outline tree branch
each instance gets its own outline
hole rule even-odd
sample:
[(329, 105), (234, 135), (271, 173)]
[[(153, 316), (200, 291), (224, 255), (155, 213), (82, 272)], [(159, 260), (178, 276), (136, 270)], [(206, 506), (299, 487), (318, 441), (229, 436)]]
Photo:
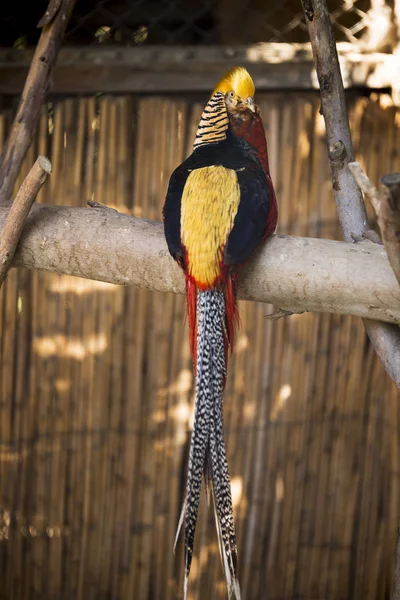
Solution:
[(378, 223), (381, 231), (382, 237), (388, 256), (389, 260), (397, 278), (400, 284), (400, 173), (392, 173), (381, 177), (381, 183), (382, 185), (380, 195), (380, 211), (378, 216)]
[(380, 202), (379, 193), (376, 187), (371, 181), (358, 162), (354, 161), (349, 163), (348, 167), (358, 185), (362, 191), (369, 199), (372, 205), (378, 218), (380, 211)]
[(306, 16), (306, 20), (313, 52), (316, 70), (320, 87), (322, 110), (325, 122), (327, 138), (329, 160), (334, 193), (340, 222), (343, 232), (345, 241), (352, 242), (352, 234), (362, 235), (368, 228), (367, 215), (359, 187), (346, 167), (348, 163), (354, 161), (354, 156), (349, 125), (344, 89), (340, 69), (336, 45), (329, 17), (326, 0), (303, 0), (303, 5)]
[[(351, 242), (353, 235), (362, 236), (369, 228), (366, 212), (361, 192), (347, 167), (348, 163), (354, 161), (354, 157), (343, 85), (335, 42), (327, 7), (326, 0), (302, 0), (320, 87), (322, 110), (326, 127), (329, 160), (334, 193), (345, 241)], [(387, 372), (400, 390), (400, 332), (399, 327), (375, 323), (365, 320), (364, 324), (368, 335)]]
[[(351, 245), (342, 242), (276, 235), (262, 248), (241, 272), (241, 284), (239, 288), (242, 298), (271, 303), (284, 310), (294, 312), (308, 311), (327, 312), (369, 316), (391, 322), (400, 322), (400, 291), (383, 247), (367, 241)], [(135, 218), (113, 210), (59, 207), (36, 204), (31, 209), (12, 265), (51, 271), (119, 284), (139, 286), (158, 291), (184, 293), (185, 288), (183, 274), (169, 254), (166, 244), (162, 224)], [(0, 235), (10, 208), (0, 206)]]
[(392, 173), (381, 178), (382, 187), (380, 193), (369, 179), (358, 162), (353, 162), (348, 165), (351, 172), (363, 192), (369, 199), (374, 209), (383, 241), (390, 263), (400, 284), (400, 173)]
[(265, 315), (265, 319), (268, 321), (276, 321), (282, 318), (291, 316), (295, 314), (302, 314), (305, 312), (303, 311), (295, 313), (294, 312), (278, 308), (276, 311), (270, 314)]
[(60, 2), (51, 0), (48, 8), (40, 23), (44, 25), (43, 30), (36, 48), (22, 94), (18, 110), (13, 123), (10, 134), (3, 150), (0, 169), (0, 203), (8, 201), (12, 194), (13, 188), (24, 158), (29, 147), (40, 115), (40, 109), (47, 92), (51, 76), (62, 41), (64, 32), (76, 0), (64, 0)]
[(11, 207), (0, 238), (0, 288), (7, 274), (7, 272), (11, 265), (14, 254), (24, 226), (30, 210), (40, 190), (51, 171), (51, 164), (49, 160), (43, 156), (39, 156), (35, 163), (23, 182)]

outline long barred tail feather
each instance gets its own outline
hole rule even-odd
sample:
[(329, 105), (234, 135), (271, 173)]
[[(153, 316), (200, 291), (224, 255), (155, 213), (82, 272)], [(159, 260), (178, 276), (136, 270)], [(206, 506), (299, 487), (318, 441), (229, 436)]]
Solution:
[(186, 499), (177, 534), (179, 535), (180, 525), (185, 521), (185, 573), (184, 596), (186, 600), (188, 579), (192, 560), (195, 532), (198, 513), (203, 474), (209, 494), (213, 499), (222, 562), (227, 582), (229, 598), (240, 600), (240, 590), (237, 577), (237, 554), (229, 472), (227, 463), (223, 431), (223, 395), (226, 373), (226, 317), (225, 296), (222, 290), (211, 290), (203, 291), (197, 290), (196, 315), (197, 322), (196, 377), (196, 392), (194, 426), (191, 441), (186, 495)]
[[(212, 381), (214, 402), (213, 411), (213, 416), (210, 429), (210, 452), (213, 477), (215, 484), (215, 495), (217, 512), (223, 533), (224, 547), (229, 548), (228, 559), (234, 561), (233, 570), (236, 571), (236, 546), (232, 504), (230, 478), (226, 455), (225, 442), (223, 432), (223, 393), (226, 375), (226, 365), (223, 332), (219, 331), (215, 338), (215, 344), (212, 349), (212, 357), (213, 371), (222, 375), (222, 377), (214, 377)], [(220, 293), (219, 298), (221, 323), (225, 322), (225, 304), (224, 299)]]
[[(210, 429), (210, 452), (212, 475), (214, 486), (214, 499), (216, 512), (217, 526), (221, 540), (220, 547), (222, 551), (221, 556), (227, 582), (229, 598), (240, 599), (240, 590), (237, 578), (237, 548), (232, 503), (230, 477), (226, 454), (225, 443), (223, 432), (223, 393), (226, 375), (226, 355), (223, 335), (217, 335), (212, 352), (213, 371), (221, 373), (224, 377), (214, 377), (212, 382), (214, 399), (213, 414)], [(221, 307), (222, 323), (225, 318), (225, 300), (221, 298)]]
[(209, 297), (210, 292), (197, 292), (197, 330), (196, 391), (194, 425), (190, 448), (186, 495), (185, 522), (185, 574), (184, 599), (186, 600), (187, 585), (192, 559), (196, 526), (200, 499), (202, 479), (206, 461), (212, 406), (211, 373), (210, 356), (211, 332), (210, 328), (212, 307)]
[(217, 425), (218, 421), (214, 421), (215, 424), (214, 431), (211, 431), (210, 442), (212, 461), (212, 469), (214, 488), (214, 498), (217, 521), (217, 527), (219, 528), (222, 544), (222, 552), (221, 557), (228, 585), (229, 597), (240, 598), (240, 594), (234, 593), (235, 584), (238, 589), (237, 576), (237, 550), (235, 529), (233, 515), (231, 489), (229, 471), (226, 456), (225, 445), (222, 433), (222, 413), (221, 415), (221, 426)]
[(186, 496), (181, 510), (181, 511), (179, 520), (176, 533), (175, 538), (173, 549), (173, 553), (175, 554), (177, 544), (182, 527), (184, 521), (186, 510)]

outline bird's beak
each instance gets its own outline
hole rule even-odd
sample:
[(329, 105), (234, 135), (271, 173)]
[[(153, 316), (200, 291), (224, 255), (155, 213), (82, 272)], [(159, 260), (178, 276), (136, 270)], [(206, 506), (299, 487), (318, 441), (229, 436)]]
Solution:
[(247, 105), (249, 109), (253, 112), (255, 112), (256, 108), (255, 106), (254, 99), (250, 97), (247, 100)]

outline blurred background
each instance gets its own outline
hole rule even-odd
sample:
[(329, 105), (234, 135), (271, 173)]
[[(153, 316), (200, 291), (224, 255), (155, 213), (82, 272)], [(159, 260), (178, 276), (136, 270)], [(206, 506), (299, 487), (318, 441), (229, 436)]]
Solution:
[[(184, 493), (194, 396), (184, 297), (14, 268), (0, 291), (0, 599), (170, 600), (182, 598), (182, 543), (173, 557), (172, 547)], [(78, 0), (61, 50), (51, 92), (20, 178), (20, 182), (40, 152), (50, 158), (54, 172), (37, 200), (50, 204), (84, 206), (89, 198), (135, 216), (159, 220), (170, 172), (189, 154), (202, 107), (217, 80), (235, 63), (247, 66), (255, 80), (268, 139), (271, 169), (280, 208), (279, 233), (341, 239), (328, 169), (323, 119), (300, 1), (222, 0)], [(271, 322), (267, 317), (274, 307), (241, 301), (241, 327), (230, 366), (225, 399), (225, 426), (238, 535), (241, 581), (244, 600), (379, 600), (389, 598), (399, 517), (400, 450), (398, 393), (375, 356), (359, 319), (341, 315), (301, 314)], [(400, 4), (377, 0), (327, 1), (339, 45), (356, 154), (372, 180), (400, 168), (400, 113), (393, 64), (399, 45)], [(23, 3), (17, 0), (1, 7), (0, 67), (0, 145), (4, 144), (39, 32), (36, 25), (48, 2)], [(226, 598), (212, 513), (203, 497), (190, 582), (190, 600)]]

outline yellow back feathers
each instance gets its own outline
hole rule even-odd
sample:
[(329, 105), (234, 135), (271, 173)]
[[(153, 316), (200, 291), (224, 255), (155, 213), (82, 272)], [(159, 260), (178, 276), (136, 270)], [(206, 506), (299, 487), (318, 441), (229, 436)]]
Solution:
[(193, 170), (188, 177), (182, 194), (181, 215), (181, 222), (182, 240), (188, 255), (188, 272), (195, 279), (197, 287), (207, 289), (212, 287), (221, 274), (221, 263), (223, 259), (223, 249), (233, 225), (240, 201), (240, 189), (235, 171), (221, 166), (210, 166)]
[(246, 98), (250, 97), (253, 98), (255, 93), (255, 88), (253, 80), (247, 70), (243, 67), (234, 67), (223, 77), (214, 89), (213, 94), (217, 92), (221, 92), (225, 93), (232, 90), (235, 94), (241, 98)]

